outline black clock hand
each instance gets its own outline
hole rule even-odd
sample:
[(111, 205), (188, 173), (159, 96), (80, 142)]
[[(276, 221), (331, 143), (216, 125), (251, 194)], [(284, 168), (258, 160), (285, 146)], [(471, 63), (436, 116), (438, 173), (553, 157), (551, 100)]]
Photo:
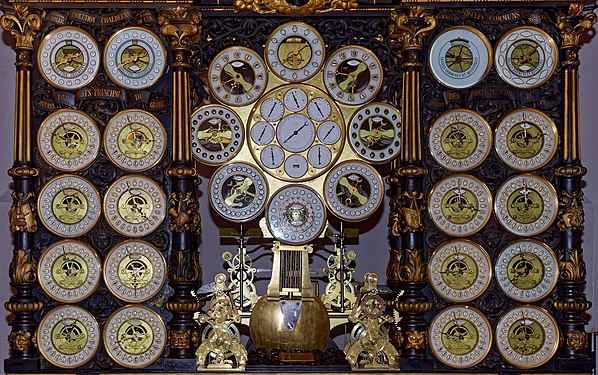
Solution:
[(330, 128), (325, 135), (322, 140), (325, 140), (330, 134), (334, 128), (334, 126), (331, 126)]
[(273, 149), (274, 148), (269, 149), (271, 150), (271, 156), (272, 164), (274, 167), (275, 163)]
[(321, 148), (318, 148), (318, 165), (322, 164), (321, 163)]
[(266, 127), (268, 126), (264, 125), (263, 129), (258, 139), (258, 142), (261, 141), (262, 138), (265, 133)]
[(295, 92), (292, 92), (292, 96), (297, 107), (298, 109), (300, 106), (298, 102), (294, 93)]
[(298, 135), (299, 131), (303, 128), (307, 126), (308, 124), (306, 121), (302, 126), (293, 132), (288, 138), (283, 141), (283, 143), (285, 143), (295, 136)]
[(271, 108), (269, 112), (268, 116), (269, 118), (272, 113), (277, 103), (276, 101), (275, 101), (273, 106)]
[(314, 101), (315, 105), (322, 117), (324, 117), (324, 116), (319, 106), (317, 101)]

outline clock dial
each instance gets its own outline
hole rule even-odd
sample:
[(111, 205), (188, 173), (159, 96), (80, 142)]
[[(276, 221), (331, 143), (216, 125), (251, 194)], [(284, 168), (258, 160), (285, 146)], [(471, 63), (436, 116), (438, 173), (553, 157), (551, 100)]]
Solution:
[(193, 154), (196, 159), (202, 163), (209, 165), (219, 165), (232, 159), (240, 150), (244, 140), (244, 130), (242, 121), (234, 111), (222, 105), (207, 105), (200, 108), (193, 113), (191, 117), (191, 145)]
[(166, 262), (162, 254), (151, 244), (147, 242), (138, 240), (131, 240), (122, 243), (113, 248), (106, 256), (104, 270), (104, 280), (110, 292), (118, 298), (127, 302), (133, 302), (138, 303), (146, 301), (154, 297), (162, 288), (166, 280)]
[(163, 192), (156, 182), (144, 176), (138, 175), (129, 175), (121, 178), (113, 183), (106, 192), (104, 199), (104, 210), (106, 218), (110, 226), (117, 232), (125, 236), (132, 237), (141, 237), (149, 234), (155, 230), (162, 222), (166, 213), (166, 198)]
[(532, 368), (540, 366), (548, 361), (556, 352), (559, 342), (559, 333), (556, 321), (547, 311), (542, 308), (531, 305), (523, 305), (510, 310), (501, 317), (496, 326), (496, 342), (498, 351), (506, 361), (520, 368)]
[(438, 228), (447, 234), (453, 236), (460, 237), (472, 235), (482, 229), (489, 219), (492, 212), (492, 198), (489, 190), (482, 181), (472, 176), (464, 174), (455, 174), (441, 180), (433, 187), (428, 200), (428, 209), (431, 219)]
[(252, 103), (259, 99), (266, 89), (268, 78), (264, 62), (256, 52), (244, 47), (235, 46), (226, 49), (220, 52), (213, 60), (209, 67), (208, 74), (208, 85), (212, 94), (218, 100), (224, 104), (235, 106), (244, 106)]
[(52, 179), (43, 186), (40, 192), (37, 207), (40, 221), (49, 231), (59, 236), (70, 238), (81, 236), (91, 230), (98, 220), (101, 212), (100, 203), (100, 197), (94, 186), (89, 182), (81, 177), (74, 175), (62, 175)]
[(375, 169), (365, 163), (358, 161), (345, 161), (332, 169), (327, 176), (324, 185), (324, 196), (328, 207), (333, 214), (344, 220), (354, 222), (363, 220), (371, 216), (380, 206), (383, 200), (384, 194), (384, 185), (380, 176)]
[(342, 104), (355, 105), (363, 104), (372, 100), (377, 94), (382, 86), (383, 76), (381, 63), (371, 50), (359, 46), (353, 45), (341, 48), (336, 51), (330, 56), (325, 65), (323, 74), (324, 84), (330, 95)]
[(488, 355), (492, 342), (492, 330), (490, 324), (484, 315), (478, 310), (472, 307), (461, 305), (456, 305), (439, 312), (430, 325), (430, 349), (439, 361), (448, 366), (461, 369), (472, 367), (482, 361)]
[[(256, 103), (250, 114), (248, 122), (248, 135), (250, 150), (256, 161), (268, 174), (285, 181), (302, 181), (318, 177), (334, 164), (342, 150), (344, 138), (344, 130), (343, 117), (340, 110), (326, 94), (317, 88), (302, 84), (287, 84), (279, 87), (269, 92)], [(278, 110), (284, 111), (273, 117), (270, 113)], [(280, 103), (273, 109), (275, 103)]]
[(94, 316), (84, 309), (73, 305), (62, 305), (55, 308), (45, 314), (38, 327), (36, 334), (37, 346), (43, 358), (53, 365), (61, 368), (70, 369), (80, 367), (94, 358), (100, 345), (100, 328)]
[(401, 140), (401, 115), (395, 108), (390, 105), (376, 102), (365, 105), (355, 112), (351, 119), (348, 131), (349, 143), (356, 155), (369, 162), (374, 163), (384, 163), (398, 156), (400, 152)]
[(113, 82), (122, 87), (127, 89), (138, 90), (146, 89), (156, 83), (162, 77), (167, 65), (167, 53), (165, 48), (159, 37), (152, 32), (144, 28), (138, 27), (128, 27), (120, 30), (110, 37), (106, 45), (104, 53), (104, 64), (107, 74)]
[(484, 118), (478, 114), (472, 111), (464, 109), (457, 109), (448, 111), (439, 116), (430, 129), (429, 144), (429, 148), (432, 156), (440, 166), (452, 171), (467, 171), (478, 167), (486, 158), (490, 152), (492, 133), (490, 127)]
[(537, 87), (545, 83), (553, 74), (558, 62), (558, 50), (554, 41), (547, 33), (540, 29), (530, 26), (521, 26), (509, 31), (501, 37), (497, 44), (495, 58), (495, 64), (497, 72), (502, 79), (508, 84), (518, 88), (528, 89)]
[(100, 260), (94, 250), (82, 242), (71, 240), (64, 240), (53, 244), (44, 251), (39, 260), (37, 273), (40, 285), (46, 294), (57, 301), (65, 303), (75, 303), (85, 299), (95, 292), (100, 282), (101, 274)]
[(486, 37), (479, 30), (466, 26), (457, 26), (445, 30), (441, 34), (437, 36), (430, 49), (429, 58), (429, 67), (432, 74), (436, 80), (445, 86), (456, 89), (463, 89), (471, 87), (480, 82), (487, 74), (490, 68), (492, 57), (491, 45)]
[(497, 219), (506, 230), (516, 235), (527, 236), (533, 236), (543, 232), (550, 227), (556, 218), (558, 209), (558, 204), (556, 191), (548, 181), (534, 174), (523, 174), (511, 177), (500, 186), (496, 194), (495, 209)]
[(483, 247), (471, 241), (465, 239), (449, 241), (439, 246), (432, 255), (428, 263), (428, 273), (431, 285), (439, 296), (449, 301), (460, 303), (471, 301), (481, 296), (491, 282), (492, 269), (490, 259)]
[(505, 116), (496, 128), (495, 147), (497, 155), (505, 164), (512, 168), (523, 171), (530, 171), (540, 168), (548, 163), (552, 159), (556, 152), (558, 145), (557, 129), (554, 123), (547, 115), (540, 111), (530, 108), (522, 108), (514, 111)]
[(140, 110), (130, 109), (118, 113), (109, 121), (104, 132), (104, 146), (106, 154), (111, 161), (120, 168), (129, 171), (143, 171), (151, 168), (159, 162), (164, 154), (167, 142), (167, 138), (166, 131), (158, 119), (150, 113)]
[(260, 214), (264, 209), (269, 192), (268, 184), (264, 175), (257, 169), (249, 164), (241, 163), (233, 163), (221, 167), (215, 172), (210, 181), (209, 190), (210, 203), (213, 209), (221, 216), (229, 221), (238, 222), (244, 222), (252, 220)]
[(38, 64), (39, 70), (43, 78), (53, 86), (60, 89), (71, 90), (78, 89), (92, 82), (98, 72), (100, 65), (99, 60), (100, 52), (97, 44), (91, 35), (82, 29), (70, 26), (65, 26), (53, 30), (43, 39), (39, 47), (38, 58)]
[(145, 306), (137, 305), (128, 305), (117, 310), (108, 318), (104, 326), (103, 337), (104, 346), (108, 354), (117, 364), (126, 368), (142, 368), (151, 364), (160, 357), (167, 344), (167, 334), (165, 325), (158, 314)]
[(531, 239), (522, 239), (509, 244), (498, 256), (495, 266), (497, 283), (506, 295), (515, 300), (522, 302), (534, 302), (542, 299), (549, 295), (556, 285), (558, 278), (558, 263), (556, 257), (550, 248), (542, 242)]
[(323, 40), (319, 33), (312, 27), (302, 22), (290, 22), (282, 25), (273, 31), (267, 39), (265, 50), (265, 55), (266, 61), (270, 69), (277, 77), (290, 82), (299, 82), (304, 81), (314, 76), (320, 69), (323, 64), (325, 56), (325, 45)]
[(42, 123), (38, 131), (37, 142), (40, 155), (46, 163), (55, 169), (70, 172), (84, 169), (91, 165), (99, 153), (100, 145), (100, 133), (92, 117), (81, 111), (66, 109), (61, 109), (50, 114)]
[(292, 245), (299, 245), (308, 243), (318, 237), (326, 227), (326, 213), (324, 203), (318, 194), (312, 189), (306, 186), (296, 185), (287, 185), (274, 193), (267, 205), (266, 210), (266, 220), (268, 228), (274, 238), (279, 240), (284, 243)]

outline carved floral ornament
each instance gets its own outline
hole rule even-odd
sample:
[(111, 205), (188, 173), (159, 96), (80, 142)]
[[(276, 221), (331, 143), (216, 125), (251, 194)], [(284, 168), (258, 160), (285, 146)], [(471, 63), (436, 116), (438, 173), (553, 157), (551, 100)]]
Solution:
[(200, 41), (201, 37), (201, 22), (202, 16), (200, 12), (195, 9), (191, 9), (184, 7), (175, 7), (161, 11), (157, 21), (161, 27), (161, 33), (170, 38), (172, 47), (176, 47), (189, 48)]
[(14, 5), (12, 9), (11, 8), (4, 10), (5, 14), (0, 19), (0, 23), (3, 29), (11, 34), (16, 39), (16, 48), (33, 49), (33, 42), (37, 33), (41, 29), (42, 23), (42, 19), (45, 14), (43, 11), (39, 14), (31, 12), (27, 6), (21, 5)]
[(589, 12), (584, 13), (584, 3), (574, 3), (569, 6), (568, 14), (561, 13), (557, 16), (556, 25), (560, 32), (562, 37), (562, 48), (580, 48), (581, 36), (586, 32), (592, 28), (597, 19), (596, 14)]
[(324, 13), (336, 10), (348, 11), (357, 9), (359, 5), (357, 0), (309, 0), (305, 3), (301, 4), (296, 1), (288, 0), (234, 0), (234, 12), (247, 11), (252, 11), (261, 14), (307, 15), (319, 13)]
[(423, 37), (436, 28), (437, 20), (433, 15), (426, 15), (426, 10), (422, 7), (411, 7), (407, 10), (403, 9), (393, 11), (390, 15), (389, 30), (389, 35), (390, 39), (397, 40), (403, 50), (421, 50), (423, 45)]

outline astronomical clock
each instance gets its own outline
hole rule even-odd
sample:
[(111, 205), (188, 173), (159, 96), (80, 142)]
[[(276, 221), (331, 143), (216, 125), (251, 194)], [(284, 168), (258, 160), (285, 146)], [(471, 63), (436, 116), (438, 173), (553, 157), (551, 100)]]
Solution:
[(213, 371), (348, 373), (354, 371), (445, 373), (468, 371), (478, 373), (589, 373), (594, 367), (584, 320), (591, 305), (582, 291), (586, 277), (582, 236), (584, 220), (580, 146), (578, 56), (581, 38), (597, 20), (592, 8), (579, 1), (510, 1), (494, 2), (406, 1), (231, 0), (136, 2), (98, 0), (90, 4), (64, 0), (39, 1), (9, 1), (0, 21), (7, 38), (14, 37), (16, 89), (10, 219), (13, 249), (9, 272), (13, 294), (4, 305), (11, 315), (6, 373), (119, 373), (137, 370), (158, 373)]

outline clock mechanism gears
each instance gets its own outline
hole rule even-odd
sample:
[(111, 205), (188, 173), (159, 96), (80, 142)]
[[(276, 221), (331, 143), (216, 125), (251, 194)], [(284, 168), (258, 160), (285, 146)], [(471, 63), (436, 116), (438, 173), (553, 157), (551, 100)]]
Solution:
[(236, 113), (227, 107), (220, 105), (207, 105), (200, 108), (193, 113), (191, 117), (191, 145), (193, 154), (196, 159), (201, 162), (208, 165), (219, 165), (232, 159), (240, 150), (244, 140), (244, 130), (242, 121)]

